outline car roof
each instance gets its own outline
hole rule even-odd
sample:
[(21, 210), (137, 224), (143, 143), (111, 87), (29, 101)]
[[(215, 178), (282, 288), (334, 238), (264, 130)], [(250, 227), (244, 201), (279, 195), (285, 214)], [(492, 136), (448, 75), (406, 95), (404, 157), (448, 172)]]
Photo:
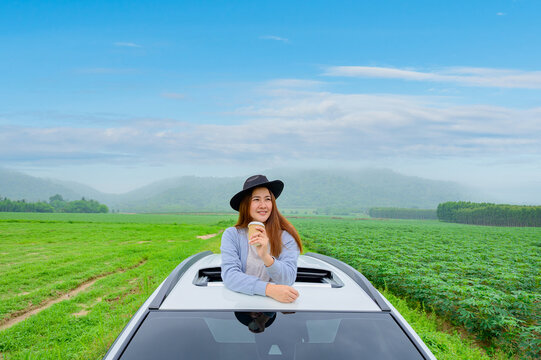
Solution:
[(325, 270), (329, 271), (339, 284), (338, 286), (327, 283), (307, 282), (294, 282), (293, 287), (299, 291), (299, 298), (293, 303), (287, 304), (278, 302), (268, 297), (247, 295), (230, 290), (220, 281), (198, 283), (197, 280), (202, 269), (220, 268), (221, 264), (221, 254), (211, 254), (203, 257), (188, 267), (158, 308), (162, 310), (255, 310), (300, 311), (368, 311), (381, 312), (382, 308), (368, 292), (360, 286), (358, 282), (346, 273), (347, 269), (341, 269), (315, 257), (304, 255), (300, 255), (298, 259), (298, 268)]
[(163, 314), (172, 311), (176, 313), (182, 312), (201, 311), (239, 312), (252, 310), (265, 311), (299, 312), (300, 311), (341, 312), (379, 313), (383, 317), (391, 316), (399, 325), (421, 353), (425, 359), (436, 359), (426, 345), (402, 316), (372, 285), (363, 275), (350, 266), (336, 259), (321, 254), (309, 253), (299, 256), (297, 278), (293, 286), (299, 291), (300, 296), (294, 303), (284, 304), (267, 297), (246, 295), (229, 290), (224, 285), (221, 279), (221, 255), (206, 251), (191, 256), (180, 263), (143, 304), (111, 346), (104, 359), (111, 360), (119, 359), (138, 330), (150, 315)]

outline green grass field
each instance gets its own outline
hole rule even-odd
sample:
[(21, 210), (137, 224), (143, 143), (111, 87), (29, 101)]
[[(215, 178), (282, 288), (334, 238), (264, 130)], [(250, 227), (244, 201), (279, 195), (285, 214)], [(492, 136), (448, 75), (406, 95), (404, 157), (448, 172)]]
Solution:
[(207, 240), (197, 239), (199, 235), (215, 234), (230, 224), (231, 216), (118, 215), (46, 214), (0, 214), (0, 273), (0, 324), (30, 309), (35, 308), (76, 288), (87, 281), (99, 278), (92, 286), (72, 298), (58, 303), (18, 324), (0, 332), (0, 352), (7, 359), (100, 359), (134, 312), (182, 259), (194, 253), (205, 250), (219, 251), (219, 236)]
[[(234, 217), (229, 215), (133, 215), (111, 214), (29, 214), (0, 213), (0, 328), (32, 309), (36, 309), (77, 289), (81, 291), (29, 317), (24, 321), (0, 330), (0, 359), (100, 359), (136, 310), (168, 274), (187, 256), (207, 249), (219, 253), (220, 231), (234, 223)], [(385, 295), (406, 318), (439, 359), (506, 359), (511, 357), (494, 349), (489, 357), (469, 336), (459, 336), (460, 328), (450, 327), (447, 322), (426, 311), (409, 298), (399, 297), (382, 289)], [(379, 227), (383, 234), (388, 225), (396, 222), (319, 219), (291, 219), (307, 239), (310, 250), (318, 250), (314, 235), (319, 231), (317, 224), (342, 228), (354, 228), (367, 225)], [(398, 222), (405, 228), (399, 231), (423, 229), (424, 222)], [(209, 239), (198, 239), (198, 235), (219, 234)]]

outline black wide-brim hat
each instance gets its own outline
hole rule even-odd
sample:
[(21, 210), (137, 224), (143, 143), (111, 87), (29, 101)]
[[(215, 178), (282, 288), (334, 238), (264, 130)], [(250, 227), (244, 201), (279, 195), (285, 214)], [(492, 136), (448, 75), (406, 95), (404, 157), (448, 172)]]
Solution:
[(284, 187), (284, 183), (280, 180), (269, 181), (266, 176), (262, 175), (255, 175), (248, 178), (245, 182), (243, 186), (243, 190), (239, 192), (232, 197), (230, 201), (230, 205), (234, 210), (239, 211), (240, 204), (244, 197), (252, 192), (253, 189), (259, 187), (265, 187), (269, 189), (273, 194), (275, 198), (278, 198), (282, 191)]

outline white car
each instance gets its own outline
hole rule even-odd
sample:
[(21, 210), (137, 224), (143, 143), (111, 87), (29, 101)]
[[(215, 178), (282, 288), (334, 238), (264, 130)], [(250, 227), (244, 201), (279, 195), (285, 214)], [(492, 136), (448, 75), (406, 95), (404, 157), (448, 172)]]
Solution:
[(295, 359), (299, 360), (336, 359), (396, 359), (405, 360), (436, 359), (419, 337), (393, 306), (379, 293), (363, 275), (348, 265), (333, 258), (318, 254), (308, 253), (299, 257), (297, 279), (293, 286), (300, 294), (294, 303), (280, 303), (269, 297), (251, 296), (231, 291), (224, 286), (221, 277), (221, 255), (208, 251), (191, 256), (183, 261), (154, 292), (133, 317), (105, 355), (104, 360), (169, 359), (225, 359), (237, 360), (260, 359)]

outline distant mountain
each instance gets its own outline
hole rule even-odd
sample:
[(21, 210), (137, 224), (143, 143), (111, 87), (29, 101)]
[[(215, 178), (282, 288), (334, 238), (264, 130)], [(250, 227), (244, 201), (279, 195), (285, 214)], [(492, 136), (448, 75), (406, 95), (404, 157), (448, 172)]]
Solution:
[[(0, 168), (0, 197), (6, 197), (12, 200), (20, 200), (24, 199), (28, 201), (48, 201), (50, 197), (56, 194), (61, 194), (66, 200), (77, 200), (84, 196), (89, 196), (83, 191), (80, 192), (65, 185), (58, 181), (54, 180), (43, 179), (27, 175), (22, 173)], [(92, 189), (95, 193), (97, 191)]]
[[(390, 170), (380, 169), (370, 169), (354, 171), (306, 170), (275, 169), (265, 172), (269, 179), (282, 179), (286, 185), (283, 193), (278, 202), (281, 209), (317, 209), (322, 212), (339, 213), (364, 211), (375, 206), (387, 206), (417, 208), (435, 208), (441, 202), (463, 200), (477, 201), (475, 191), (453, 182), (437, 181), (402, 175)], [(52, 195), (59, 194), (68, 199), (91, 198), (106, 204), (112, 209), (128, 212), (204, 212), (231, 211), (228, 200), (241, 188), (246, 176), (224, 178), (187, 176), (163, 180), (124, 194), (105, 194), (85, 185), (38, 178), (11, 171), (0, 170), (0, 195), (11, 199), (46, 200)]]
[(69, 181), (64, 181), (53, 179), (48, 179), (48, 181), (63, 187), (75, 194), (77, 194), (77, 198), (85, 197), (86, 198), (101, 201), (109, 201), (113, 198), (115, 198), (119, 195), (113, 194), (106, 194), (99, 191), (87, 185), (75, 182)]
[[(436, 181), (401, 175), (390, 170), (372, 169), (353, 171), (304, 170), (276, 169), (265, 172), (269, 179), (282, 179), (287, 185), (277, 204), (282, 208), (291, 210), (298, 209), (317, 209), (321, 212), (334, 213), (361, 212), (375, 206), (387, 206), (435, 209), (440, 202), (462, 200), (476, 201), (475, 191), (454, 182)], [(131, 212), (216, 211), (230, 211), (229, 202), (231, 196), (241, 189), (246, 176), (231, 178), (219, 178), (187, 176), (155, 183), (120, 196), (108, 204), (113, 208)]]
[(151, 184), (142, 188), (118, 196), (116, 200), (111, 202), (111, 206), (122, 211), (133, 212), (177, 212), (181, 211), (192, 212), (202, 211), (203, 212), (215, 212), (232, 211), (229, 207), (229, 200), (232, 195), (238, 191), (242, 186), (244, 178), (224, 178), (204, 177), (186, 176), (181, 178), (170, 179)]
[(475, 200), (474, 191), (457, 183), (451, 182), (429, 180), (417, 177), (402, 175), (387, 169), (369, 169), (353, 171), (342, 170), (338, 171), (321, 170), (295, 171), (284, 169), (276, 172), (276, 177), (283, 178), (289, 190), (284, 192), (284, 197), (280, 205), (287, 208), (304, 207), (329, 209), (333, 212), (344, 210), (365, 210), (377, 206), (387, 206), (411, 208), (432, 209), (436, 208), (439, 203), (453, 199), (470, 200)]

